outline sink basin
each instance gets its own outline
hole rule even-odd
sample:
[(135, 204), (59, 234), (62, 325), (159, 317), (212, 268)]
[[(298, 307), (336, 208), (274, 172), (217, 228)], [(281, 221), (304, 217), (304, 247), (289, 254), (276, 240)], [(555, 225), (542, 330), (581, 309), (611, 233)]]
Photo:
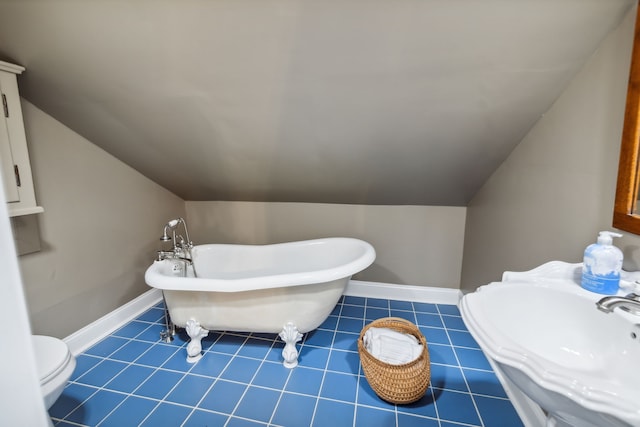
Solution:
[(584, 290), (571, 278), (537, 278), (530, 280), (522, 277), (510, 281), (489, 284), (464, 297), (460, 305), (464, 322), (485, 353), (501, 373), (548, 414), (547, 425), (592, 426), (640, 426), (640, 324), (640, 317), (622, 312), (618, 309), (609, 314), (599, 311), (594, 303), (602, 297)]

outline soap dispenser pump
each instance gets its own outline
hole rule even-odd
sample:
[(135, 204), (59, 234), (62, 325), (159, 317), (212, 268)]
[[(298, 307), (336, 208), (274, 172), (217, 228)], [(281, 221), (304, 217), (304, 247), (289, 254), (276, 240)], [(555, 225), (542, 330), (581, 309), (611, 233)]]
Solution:
[(622, 237), (622, 234), (606, 231), (601, 231), (598, 236), (597, 243), (589, 245), (584, 252), (584, 258), (581, 285), (584, 289), (600, 294), (613, 295), (619, 291), (620, 276), (623, 260), (623, 252), (612, 244), (613, 237)]

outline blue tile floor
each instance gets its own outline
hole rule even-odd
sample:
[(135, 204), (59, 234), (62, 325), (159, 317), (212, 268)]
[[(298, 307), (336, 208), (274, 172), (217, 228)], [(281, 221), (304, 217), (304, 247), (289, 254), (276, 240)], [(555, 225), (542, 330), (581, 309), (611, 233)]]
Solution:
[[(186, 363), (186, 345), (188, 338), (182, 331), (171, 344), (158, 341), (163, 326), (163, 305), (158, 304), (78, 356), (76, 370), (60, 398), (49, 411), (56, 426), (210, 426), (303, 426), (336, 427), (347, 426), (386, 427), (393, 426), (452, 427), (456, 426), (517, 427), (522, 424), (485, 357), (467, 330), (456, 306), (348, 296), (344, 296), (320, 328), (306, 335), (299, 345), (299, 366), (293, 369), (283, 368), (281, 361), (282, 342), (274, 335), (221, 332), (211, 332), (203, 342), (204, 357), (194, 364)], [(372, 320), (389, 316), (406, 318), (419, 326), (427, 340), (431, 363), (431, 384), (423, 399), (411, 405), (393, 405), (378, 398), (369, 386), (361, 370), (356, 343), (360, 330)]]

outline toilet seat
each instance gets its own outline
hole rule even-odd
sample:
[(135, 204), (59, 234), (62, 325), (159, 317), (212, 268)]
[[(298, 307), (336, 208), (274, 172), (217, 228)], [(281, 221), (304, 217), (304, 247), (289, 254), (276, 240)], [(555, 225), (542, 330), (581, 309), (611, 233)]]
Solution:
[(64, 370), (72, 359), (72, 355), (69, 351), (68, 346), (61, 340), (53, 337), (37, 335), (32, 336), (35, 353), (38, 376), (39, 377), (41, 386), (46, 384), (53, 379), (57, 377), (58, 374)]
[(46, 408), (49, 409), (60, 396), (72, 374), (76, 366), (76, 360), (66, 344), (62, 340), (52, 337), (47, 336), (33, 335), (32, 340), (35, 354), (36, 364), (36, 369), (40, 382), (40, 386)]

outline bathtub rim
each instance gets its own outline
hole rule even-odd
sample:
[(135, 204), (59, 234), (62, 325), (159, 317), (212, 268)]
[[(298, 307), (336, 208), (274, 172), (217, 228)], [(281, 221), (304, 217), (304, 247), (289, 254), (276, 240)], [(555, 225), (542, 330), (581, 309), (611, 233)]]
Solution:
[[(219, 244), (220, 246), (239, 247), (274, 247), (288, 245), (335, 243), (341, 241), (355, 243), (365, 251), (359, 257), (337, 267), (296, 273), (276, 274), (256, 277), (232, 279), (220, 279), (168, 276), (161, 273), (160, 268), (165, 261), (154, 261), (145, 272), (145, 281), (149, 287), (164, 290), (174, 290), (220, 292), (238, 292), (265, 289), (308, 285), (332, 281), (343, 278), (348, 278), (372, 265), (376, 257), (376, 252), (371, 244), (361, 239), (345, 237), (328, 237), (330, 238), (313, 239), (261, 245), (229, 244)], [(217, 244), (204, 244), (196, 246), (219, 245)]]

